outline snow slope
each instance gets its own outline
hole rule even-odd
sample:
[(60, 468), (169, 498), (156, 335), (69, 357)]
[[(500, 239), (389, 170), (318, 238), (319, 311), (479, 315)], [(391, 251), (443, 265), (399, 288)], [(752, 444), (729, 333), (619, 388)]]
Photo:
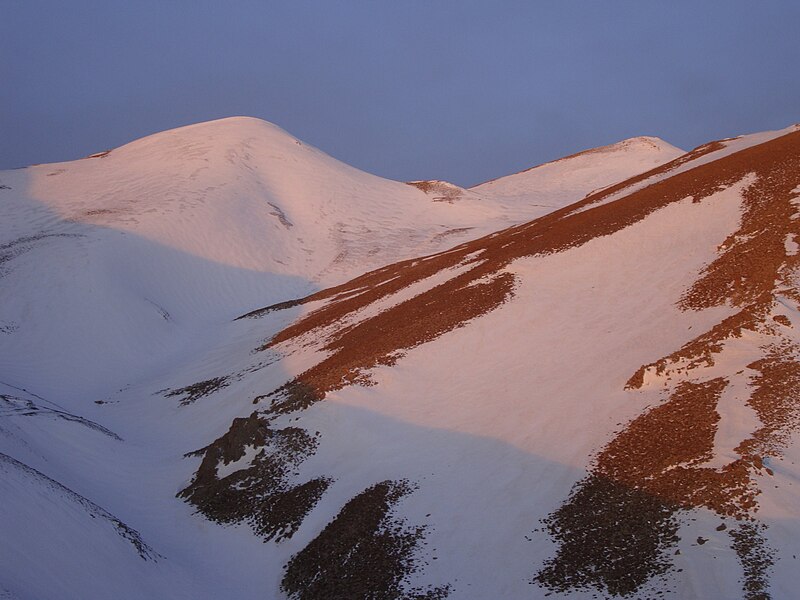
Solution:
[[(789, 130), (725, 152), (695, 151), (659, 167), (620, 148), (573, 157), (576, 184), (562, 162), (509, 177), (506, 196), (437, 183), (411, 186), (360, 174), (258, 121), (234, 119), (159, 134), (93, 159), (2, 174), (4, 210), (0, 390), (1, 595), (13, 598), (294, 598), (590, 598), (596, 596), (793, 597), (798, 536), (796, 482), (799, 370), (797, 259), (800, 133)], [(527, 223), (516, 220), (524, 210), (522, 176), (539, 178), (536, 189), (551, 189), (553, 212)], [(381, 235), (407, 226), (413, 233), (388, 240), (394, 262), (362, 274), (357, 267)], [(591, 193), (600, 175), (587, 161), (593, 156), (610, 168), (606, 187), (627, 167), (632, 178), (610, 193)], [(351, 237), (295, 235), (296, 230), (336, 232), (341, 217), (376, 218)], [(441, 225), (472, 228), (460, 245), (432, 254)], [(219, 145), (230, 126), (269, 132), (242, 145)], [(372, 214), (368, 189), (387, 190)], [(284, 170), (264, 165), (295, 155)], [(199, 131), (222, 128), (201, 144)], [(190, 178), (205, 157), (213, 165)], [(326, 201), (312, 192), (339, 189)], [(227, 192), (202, 190), (217, 180)]]

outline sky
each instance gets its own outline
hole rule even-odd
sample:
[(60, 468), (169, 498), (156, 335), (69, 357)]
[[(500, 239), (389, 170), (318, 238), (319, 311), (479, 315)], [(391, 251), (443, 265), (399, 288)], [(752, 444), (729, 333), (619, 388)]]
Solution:
[(300, 139), (359, 169), (397, 180), (443, 179), (467, 186), (585, 149), (640, 135), (655, 135), (686, 150), (713, 139), (788, 126), (800, 120), (800, 1), (706, 1), (594, 0), (572, 1), (368, 0), (214, 1), (192, 0), (70, 1), (0, 0), (0, 169), (74, 159), (166, 129), (227, 116), (248, 115), (274, 122)]

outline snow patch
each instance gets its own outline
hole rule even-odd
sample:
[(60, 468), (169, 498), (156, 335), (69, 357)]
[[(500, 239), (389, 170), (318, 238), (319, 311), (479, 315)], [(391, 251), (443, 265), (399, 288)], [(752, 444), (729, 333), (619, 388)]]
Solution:
[(239, 459), (229, 463), (219, 462), (216, 469), (217, 477), (218, 479), (222, 479), (240, 470), (248, 468), (251, 464), (253, 460), (259, 453), (263, 451), (263, 447), (256, 447), (248, 444), (244, 449), (244, 455)]
[(787, 234), (784, 241), (784, 245), (786, 252), (786, 256), (793, 256), (798, 254), (798, 250), (800, 250), (800, 246), (795, 240), (795, 234)]

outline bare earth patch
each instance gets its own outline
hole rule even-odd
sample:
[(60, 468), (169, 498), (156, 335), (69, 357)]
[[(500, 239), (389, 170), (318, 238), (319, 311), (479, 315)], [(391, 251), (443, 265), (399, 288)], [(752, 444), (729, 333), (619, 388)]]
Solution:
[[(207, 447), (192, 453), (204, 457), (192, 483), (178, 494), (198, 508), (207, 518), (220, 523), (246, 522), (266, 541), (273, 539), (277, 541), (291, 537), (331, 483), (330, 479), (318, 478), (299, 484), (292, 483), (297, 467), (316, 450), (317, 440), (300, 428), (271, 429), (267, 420), (253, 413), (250, 417), (235, 419), (228, 432)], [(242, 459), (248, 447), (256, 451), (252, 459), (228, 475), (219, 476), (219, 470)]]
[(406, 590), (403, 584), (406, 577), (416, 571), (416, 558), (423, 540), (424, 527), (408, 525), (398, 518), (392, 516), (392, 508), (402, 497), (414, 490), (408, 481), (383, 481), (368, 488), (349, 501), (319, 535), (289, 561), (281, 586), (292, 600), (345, 600), (365, 598), (377, 600), (442, 600), (449, 595), (449, 587)]

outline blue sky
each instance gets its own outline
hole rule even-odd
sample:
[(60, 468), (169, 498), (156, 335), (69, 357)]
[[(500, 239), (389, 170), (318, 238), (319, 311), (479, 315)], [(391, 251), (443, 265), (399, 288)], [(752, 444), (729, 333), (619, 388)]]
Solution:
[(800, 1), (747, 1), (501, 1), (438, 0), (290, 1), (73, 1), (0, 0), (0, 168), (72, 159), (172, 127), (232, 115), (253, 115), (276, 123), (292, 134), (361, 169), (398, 180), (440, 178), (469, 185), (584, 149), (639, 135), (656, 135), (687, 149), (711, 139), (785, 126), (800, 121)]

